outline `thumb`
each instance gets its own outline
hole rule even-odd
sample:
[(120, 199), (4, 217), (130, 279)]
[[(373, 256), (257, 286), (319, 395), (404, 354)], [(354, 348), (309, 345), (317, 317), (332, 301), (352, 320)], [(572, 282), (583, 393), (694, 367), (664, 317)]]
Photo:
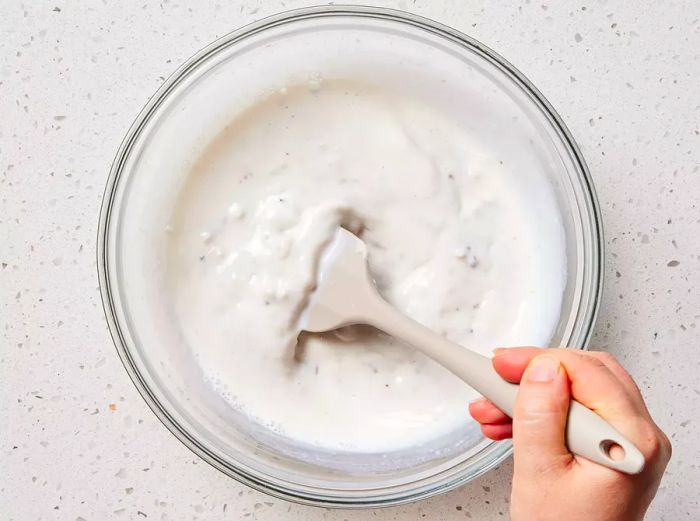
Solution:
[(564, 368), (554, 356), (544, 354), (536, 357), (529, 363), (521, 380), (513, 414), (513, 437), (515, 473), (519, 476), (540, 476), (544, 473), (566, 468), (571, 462), (573, 457), (566, 447), (566, 425), (570, 396), (568, 377)]

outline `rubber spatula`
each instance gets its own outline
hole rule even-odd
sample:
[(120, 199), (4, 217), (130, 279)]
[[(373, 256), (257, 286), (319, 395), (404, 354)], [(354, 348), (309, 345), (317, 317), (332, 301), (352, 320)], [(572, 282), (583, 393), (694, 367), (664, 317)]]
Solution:
[[(380, 296), (369, 273), (366, 246), (362, 240), (347, 230), (339, 228), (320, 257), (317, 275), (317, 284), (299, 318), (300, 329), (310, 332), (323, 332), (354, 324), (367, 324), (385, 332), (416, 348), (452, 372), (511, 417), (518, 386), (505, 381), (494, 370), (490, 359), (446, 339), (396, 310)], [(571, 401), (566, 434), (567, 445), (571, 452), (605, 466), (629, 474), (639, 473), (644, 468), (645, 458), (634, 445), (599, 415), (578, 402)], [(610, 458), (610, 450), (616, 444), (624, 450), (624, 456), (620, 458), (620, 450), (616, 451), (616, 459)]]

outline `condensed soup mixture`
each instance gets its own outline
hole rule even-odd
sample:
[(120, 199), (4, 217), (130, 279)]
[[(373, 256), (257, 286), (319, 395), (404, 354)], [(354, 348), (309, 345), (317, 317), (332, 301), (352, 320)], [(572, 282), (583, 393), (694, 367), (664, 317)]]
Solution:
[(313, 265), (338, 225), (356, 232), (368, 245), (370, 269), (381, 295), (401, 311), (456, 342), (489, 355), (493, 347), (512, 345), (546, 345), (558, 323), (566, 272), (562, 221), (544, 177), (529, 183), (525, 191), (518, 179), (518, 157), (499, 158), (450, 114), (359, 82), (328, 79), (289, 85), (263, 97), (229, 123), (195, 162), (168, 225), (168, 287), (181, 331), (208, 382), (228, 403), (256, 423), (299, 443), (334, 451), (383, 452), (424, 444), (469, 422), (467, 403), (477, 395), (467, 385), (414, 349), (368, 327), (356, 326), (321, 335), (299, 334), (296, 316), (313, 285)]

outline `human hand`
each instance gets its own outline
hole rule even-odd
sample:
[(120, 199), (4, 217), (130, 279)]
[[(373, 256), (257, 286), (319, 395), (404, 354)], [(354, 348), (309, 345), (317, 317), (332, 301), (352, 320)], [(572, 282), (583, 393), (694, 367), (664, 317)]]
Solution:
[[(488, 400), (480, 399), (470, 404), (470, 413), (478, 421), (485, 436), (495, 440), (513, 438), (514, 454), (514, 470), (511, 500), (511, 521), (634, 521), (641, 520), (654, 496), (671, 455), (671, 446), (667, 437), (652, 420), (637, 386), (631, 377), (611, 354), (600, 352), (587, 352), (562, 349), (514, 348), (496, 350), (492, 365), (507, 382), (520, 383), (512, 420)], [(639, 475), (628, 475), (602, 466), (570, 453), (565, 445), (565, 430), (569, 401), (573, 398), (599, 414), (637, 446), (646, 458), (645, 469)], [(619, 456), (620, 447), (614, 447), (610, 452), (611, 457)]]

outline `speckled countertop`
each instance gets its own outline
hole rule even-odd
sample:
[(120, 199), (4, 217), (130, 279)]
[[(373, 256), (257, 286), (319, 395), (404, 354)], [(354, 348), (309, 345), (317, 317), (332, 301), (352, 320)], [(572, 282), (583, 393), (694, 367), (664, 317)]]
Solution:
[[(304, 1), (96, 2), (92, 1), (2, 1), (0, 32), (0, 519), (21, 521), (40, 520), (92, 521), (114, 519), (182, 520), (207, 519), (312, 520), (493, 519), (507, 517), (511, 463), (452, 493), (406, 507), (348, 512), (301, 507), (258, 493), (225, 477), (194, 456), (160, 424), (133, 387), (114, 350), (101, 309), (95, 263), (96, 230), (102, 191), (120, 140), (147, 99), (176, 66), (209, 41), (245, 23), (280, 10), (312, 4)], [(405, 9), (448, 23), (484, 42), (509, 59), (537, 85), (566, 121), (586, 156), (597, 187), (606, 226), (607, 283), (594, 344), (617, 354), (640, 384), (655, 416), (674, 442), (675, 454), (648, 519), (675, 521), (700, 518), (697, 490), (700, 474), (700, 206), (700, 1), (607, 0), (482, 2), (474, 0), (405, 0), (376, 3)]]

